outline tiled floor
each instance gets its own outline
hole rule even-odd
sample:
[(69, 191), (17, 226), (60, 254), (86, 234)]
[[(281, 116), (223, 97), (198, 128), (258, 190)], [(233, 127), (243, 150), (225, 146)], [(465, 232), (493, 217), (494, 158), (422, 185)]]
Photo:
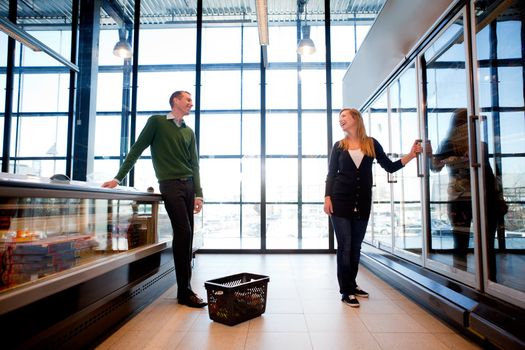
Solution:
[(215, 349), (231, 350), (235, 349), (264, 350), (324, 349), (328, 350), (375, 349), (431, 350), (436, 349), (481, 349), (477, 345), (463, 337), (364, 268), (360, 268), (358, 284), (371, 294), (369, 299), (360, 298), (361, 307), (357, 309), (348, 307), (340, 301), (335, 273), (336, 263), (334, 255), (201, 255), (196, 256), (192, 286), (196, 292), (206, 299), (205, 281), (242, 272), (270, 275), (266, 312), (262, 316), (231, 327), (210, 320), (207, 309), (193, 309), (176, 303), (176, 287), (171, 288), (158, 299), (102, 343), (97, 349)]

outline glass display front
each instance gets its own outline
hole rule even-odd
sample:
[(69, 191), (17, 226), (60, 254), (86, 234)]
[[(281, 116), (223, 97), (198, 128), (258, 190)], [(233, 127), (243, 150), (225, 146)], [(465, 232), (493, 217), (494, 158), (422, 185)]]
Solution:
[[(368, 241), (387, 250), (391, 250), (392, 244), (393, 225), (392, 222), (391, 189), (390, 182), (391, 176), (379, 166), (377, 166), (377, 162), (374, 160), (373, 174), (374, 178), (372, 192), (372, 217), (371, 219), (372, 235), (365, 236), (365, 241)], [(387, 154), (390, 154), (390, 137), (388, 107), (388, 96), (385, 91), (372, 105), (369, 111), (369, 118), (370, 127), (367, 131), (367, 134), (375, 139), (380, 143)]]
[[(390, 176), (392, 184), (392, 193), (394, 208), (393, 220), (394, 224), (395, 248), (420, 257), (422, 252), (423, 235), (422, 216), (422, 196), (420, 182), (418, 177), (417, 160), (413, 160), (400, 170)], [(415, 140), (420, 138), (420, 132), (418, 128), (417, 88), (415, 64), (411, 64), (405, 71), (390, 87), (390, 95), (391, 116), (390, 120), (392, 145), (391, 149), (392, 159), (396, 160), (400, 158), (410, 150)]]
[[(476, 23), (477, 72), (479, 101), (481, 152), (480, 162), (483, 170), (482, 195), (484, 206), (482, 210), (481, 220), (483, 248), (485, 249), (484, 260), (487, 279), (514, 290), (525, 292), (525, 281), (523, 277), (525, 269), (525, 259), (523, 253), (525, 246), (525, 155), (525, 115), (523, 54), (524, 46), (523, 38), (525, 7), (524, 1), (487, 1), (477, 14)], [(506, 290), (505, 295), (513, 295), (512, 291)]]
[(469, 142), (469, 133), (474, 132), (469, 128), (467, 119), (468, 93), (465, 48), (465, 40), (458, 40), (464, 36), (463, 15), (461, 15), (426, 49), (421, 59), (425, 80), (424, 84), (427, 103), (426, 116), (426, 123), (428, 166), (428, 178), (426, 183), (428, 187), (430, 234), (428, 253), (429, 258), (454, 269), (453, 271), (467, 271), (473, 274), (477, 268), (474, 239), (475, 227), (472, 199), (472, 193), (471, 170), (469, 160), (473, 156)]
[[(84, 265), (124, 252), (149, 245), (158, 241), (156, 234), (156, 214), (157, 200), (139, 201), (131, 199), (106, 199), (75, 197), (74, 193), (70, 193), (71, 197), (55, 196), (46, 197), (34, 196), (15, 196), (11, 188), (2, 187), (0, 202), (0, 292), (27, 284), (79, 266)], [(160, 240), (167, 240), (171, 232), (168, 218), (162, 215), (158, 227), (162, 234)]]

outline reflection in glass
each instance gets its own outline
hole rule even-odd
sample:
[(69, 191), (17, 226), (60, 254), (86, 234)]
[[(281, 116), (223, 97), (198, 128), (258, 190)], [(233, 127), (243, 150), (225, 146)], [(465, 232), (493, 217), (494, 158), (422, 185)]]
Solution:
[[(486, 1), (484, 6), (478, 10), (476, 20), (476, 39), (480, 113), (483, 117), (480, 124), (482, 145), (487, 145), (486, 157), (482, 163), (484, 174), (482, 189), (490, 188), (494, 185), (502, 192), (495, 196), (484, 190), (481, 194), (485, 207), (481, 209), (482, 215), (482, 227), (485, 234), (483, 243), (484, 255), (484, 267), (488, 270), (486, 276), (492, 281), (518, 291), (525, 292), (525, 260), (523, 253), (525, 246), (525, 155), (523, 146), (525, 142), (525, 112), (524, 93), (523, 38), (525, 3), (519, 0), (507, 1)], [(490, 220), (492, 212), (497, 214), (497, 223)], [(497, 232), (492, 232), (495, 224)]]
[[(467, 124), (453, 119), (459, 113), (466, 116), (467, 96), (467, 82), (464, 40), (457, 40), (463, 36), (463, 17), (459, 16), (425, 52), (422, 58), (422, 66), (426, 80), (423, 84), (427, 98), (426, 132), (428, 141), (426, 147), (429, 155), (428, 176), (427, 182), (429, 199), (429, 221), (430, 225), (429, 258), (456, 269), (475, 273), (476, 263), (474, 256), (472, 217), (472, 202), (469, 159), (468, 134)], [(439, 172), (447, 165), (447, 172)], [(455, 127), (461, 123), (461, 128)]]
[(440, 172), (446, 165), (449, 175), (447, 189), (447, 215), (451, 228), (451, 232), (453, 243), (454, 266), (465, 268), (467, 264), (467, 257), (469, 250), (472, 228), (471, 229), (473, 216), (469, 156), (467, 111), (464, 107), (453, 112), (448, 130), (445, 136), (441, 141), (437, 150), (432, 153), (432, 148), (429, 148), (430, 162), (430, 169), (434, 172)]

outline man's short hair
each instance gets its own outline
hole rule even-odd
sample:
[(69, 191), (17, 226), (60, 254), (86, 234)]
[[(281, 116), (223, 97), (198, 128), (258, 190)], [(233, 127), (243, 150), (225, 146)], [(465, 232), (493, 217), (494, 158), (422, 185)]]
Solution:
[(180, 90), (176, 91), (170, 96), (169, 103), (172, 108), (174, 104), (173, 101), (174, 98), (178, 98), (184, 93), (191, 95), (189, 92), (183, 90)]

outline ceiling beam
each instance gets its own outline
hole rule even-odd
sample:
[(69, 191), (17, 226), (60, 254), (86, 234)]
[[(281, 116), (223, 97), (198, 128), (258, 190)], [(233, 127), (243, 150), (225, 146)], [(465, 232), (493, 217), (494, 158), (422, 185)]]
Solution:
[(123, 27), (125, 25), (132, 25), (133, 23), (132, 19), (126, 15), (122, 7), (118, 4), (116, 0), (103, 0), (102, 7), (107, 14), (116, 22), (119, 27)]

